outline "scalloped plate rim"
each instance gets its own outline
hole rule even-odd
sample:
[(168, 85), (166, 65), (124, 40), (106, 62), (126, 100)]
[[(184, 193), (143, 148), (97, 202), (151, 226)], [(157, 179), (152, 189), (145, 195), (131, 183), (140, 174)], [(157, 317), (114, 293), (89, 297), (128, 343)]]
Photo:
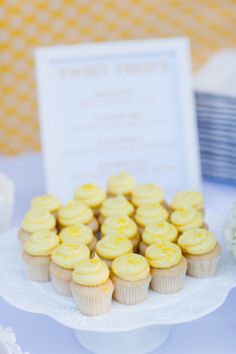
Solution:
[[(129, 313), (130, 317), (133, 313), (134, 320), (132, 320), (128, 323), (123, 323), (112, 327), (108, 325), (107, 326), (101, 326), (102, 319), (104, 315), (95, 317), (96, 320), (91, 320), (95, 318), (81, 315), (80, 321), (75, 323), (74, 323), (64, 316), (55, 312), (55, 308), (37, 308), (34, 303), (27, 307), (18, 297), (14, 297), (14, 300), (7, 295), (7, 291), (4, 291), (0, 286), (0, 294), (4, 300), (16, 308), (29, 312), (37, 314), (43, 314), (48, 316), (60, 323), (68, 327), (82, 331), (105, 332), (121, 332), (145, 327), (155, 325), (170, 325), (189, 322), (202, 317), (212, 312), (218, 308), (223, 304), (232, 288), (236, 286), (236, 270), (233, 278), (226, 279), (229, 272), (225, 273), (226, 283), (221, 285), (217, 278), (212, 278), (213, 291), (218, 290), (218, 296), (216, 300), (204, 309), (199, 312), (197, 310), (196, 312), (186, 316), (183, 314), (172, 319), (168, 318), (166, 320), (159, 318), (150, 318), (147, 314), (153, 315), (154, 309), (149, 307), (147, 310), (144, 308)], [(223, 221), (222, 217), (218, 214), (212, 212), (208, 212), (211, 217), (215, 219), (218, 224)], [(169, 309), (180, 306), (180, 300), (175, 304), (167, 305), (159, 308), (160, 311), (165, 308)], [(147, 312), (146, 317), (144, 314), (142, 321), (135, 316), (136, 312), (141, 313), (145, 311)], [(120, 320), (125, 312), (114, 312), (114, 317), (116, 317)], [(0, 236), (1, 237), (9, 233), (16, 233), (16, 227), (7, 231)], [(233, 267), (231, 266), (230, 270), (234, 271)], [(2, 267), (2, 272), (6, 268)], [(221, 277), (225, 275), (220, 274)]]

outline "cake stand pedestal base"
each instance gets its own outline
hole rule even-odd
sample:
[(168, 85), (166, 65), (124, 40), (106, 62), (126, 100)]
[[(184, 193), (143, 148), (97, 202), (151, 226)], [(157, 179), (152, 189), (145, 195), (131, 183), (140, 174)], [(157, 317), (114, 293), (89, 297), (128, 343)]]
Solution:
[(78, 341), (83, 347), (87, 349), (91, 352), (97, 354), (146, 354), (158, 348), (165, 342), (169, 335), (170, 331), (170, 326), (151, 326), (125, 332), (111, 332), (107, 333), (101, 332), (90, 332), (86, 331), (74, 330), (75, 336)]

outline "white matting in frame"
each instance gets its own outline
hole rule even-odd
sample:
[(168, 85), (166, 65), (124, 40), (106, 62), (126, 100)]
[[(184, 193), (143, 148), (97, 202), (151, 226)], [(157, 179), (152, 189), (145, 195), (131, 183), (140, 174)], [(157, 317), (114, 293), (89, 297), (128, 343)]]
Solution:
[(42, 146), (44, 158), (47, 191), (58, 195), (64, 200), (71, 198), (75, 186), (93, 181), (105, 187), (108, 176), (124, 170), (136, 177), (139, 183), (154, 182), (165, 187), (167, 193), (171, 194), (178, 190), (200, 188), (200, 172), (197, 135), (191, 81), (191, 65), (188, 40), (184, 38), (158, 39), (75, 45), (42, 48), (36, 49), (36, 68), (38, 91), (39, 112), (41, 127)]

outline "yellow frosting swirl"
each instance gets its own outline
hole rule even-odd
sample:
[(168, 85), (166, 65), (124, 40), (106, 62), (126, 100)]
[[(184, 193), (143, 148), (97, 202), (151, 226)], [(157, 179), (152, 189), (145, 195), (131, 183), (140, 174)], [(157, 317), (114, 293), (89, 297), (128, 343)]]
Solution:
[(37, 206), (46, 208), (49, 212), (54, 212), (58, 210), (60, 208), (61, 204), (58, 198), (55, 196), (51, 194), (47, 194), (49, 195), (41, 195), (36, 197), (32, 199), (31, 205), (34, 207), (34, 206), (39, 207)]
[(124, 216), (114, 216), (106, 218), (103, 225), (102, 224), (101, 230), (102, 236), (107, 235), (121, 236), (125, 236), (129, 238), (129, 239), (133, 237), (137, 234), (137, 226), (135, 222), (126, 215), (122, 215)]
[(173, 242), (177, 240), (178, 233), (177, 229), (171, 224), (165, 221), (163, 221), (156, 223), (147, 225), (142, 235), (142, 239), (145, 244), (148, 245), (155, 243), (159, 243), (163, 241), (169, 241)]
[(88, 248), (83, 242), (75, 244), (65, 243), (60, 244), (57, 248), (53, 250), (51, 257), (53, 262), (59, 266), (63, 268), (69, 269), (73, 269), (76, 264), (80, 261), (84, 259), (86, 259), (90, 257), (90, 252)]
[(151, 205), (153, 204), (160, 203), (163, 201), (164, 197), (164, 191), (159, 187), (154, 184), (150, 183), (148, 184), (144, 184), (136, 186), (132, 192), (132, 201), (135, 206)]
[(145, 256), (150, 266), (154, 268), (161, 268), (159, 269), (169, 268), (174, 266), (180, 262), (182, 255), (181, 248), (177, 245), (168, 241), (166, 241), (166, 242), (158, 244), (153, 244), (147, 247), (145, 251)]
[(74, 195), (76, 200), (78, 200), (92, 208), (96, 208), (100, 206), (103, 202), (105, 199), (106, 195), (104, 191), (99, 187), (91, 183), (92, 184), (85, 184), (77, 188)]
[(108, 181), (108, 192), (115, 195), (120, 194), (129, 194), (134, 188), (136, 184), (134, 178), (126, 173), (124, 172), (122, 172), (117, 175), (113, 176), (110, 177)]
[(34, 232), (29, 239), (25, 242), (24, 247), (27, 253), (28, 253), (33, 256), (47, 256), (51, 255), (52, 251), (58, 246), (59, 242), (59, 238), (54, 231), (44, 231), (46, 230), (42, 231)]
[(91, 209), (86, 205), (78, 201), (70, 201), (64, 206), (59, 209), (58, 216), (58, 220), (61, 225), (66, 226), (74, 225), (80, 223), (87, 224), (91, 221), (93, 217), (93, 213)]
[(108, 268), (106, 264), (98, 258), (92, 258), (94, 259), (89, 259), (83, 260), (78, 263), (77, 264), (74, 269), (72, 277), (74, 282), (80, 285), (85, 286), (97, 286), (101, 285), (107, 281), (110, 273)]
[(201, 213), (197, 209), (191, 208), (182, 208), (175, 211), (171, 214), (171, 221), (173, 225), (177, 228), (179, 232), (183, 232), (188, 229), (190, 228), (201, 227), (203, 224), (203, 217)]
[(145, 279), (146, 279), (150, 272), (150, 268), (148, 263), (146, 259), (142, 256), (138, 254), (129, 254), (120, 256), (115, 259), (112, 263), (111, 270), (112, 268), (112, 272), (122, 279), (124, 280), (131, 281), (139, 281)]
[(74, 244), (83, 243), (86, 245), (90, 244), (92, 241), (94, 236), (93, 235), (91, 228), (83, 224), (75, 224), (77, 225), (72, 225), (64, 228), (60, 233), (59, 236), (61, 241), (64, 242)]
[(178, 240), (178, 244), (181, 248), (184, 253), (186, 253), (194, 255), (200, 255), (205, 254), (210, 252), (215, 248), (216, 244), (216, 242), (215, 237), (213, 233), (205, 229), (200, 228), (196, 228), (194, 229), (190, 229), (186, 231), (180, 236)]
[(106, 235), (108, 236), (104, 236), (101, 240), (97, 242), (96, 247), (96, 253), (103, 258), (112, 260), (118, 256), (128, 253), (132, 252), (132, 244), (130, 240), (127, 237), (123, 236), (114, 236)]
[(176, 194), (175, 195), (172, 200), (171, 205), (172, 209), (176, 209), (175, 210), (182, 208), (187, 208), (192, 207), (202, 211), (203, 207), (203, 198), (201, 193), (196, 191), (184, 191)]
[(48, 230), (52, 230), (55, 226), (56, 222), (54, 217), (49, 213), (47, 209), (40, 207), (32, 207), (28, 213), (26, 215), (22, 223), (22, 229), (27, 232), (31, 233), (39, 231)]
[(154, 204), (156, 205), (147, 205), (138, 207), (136, 211), (135, 217), (134, 217), (136, 222), (141, 226), (145, 226), (150, 223), (154, 223), (167, 220), (169, 215), (168, 214), (167, 210), (164, 208), (159, 204)]
[(120, 195), (118, 196), (106, 199), (103, 203), (100, 212), (102, 216), (106, 217), (118, 215), (127, 215), (129, 216), (133, 214), (134, 210), (134, 208), (132, 204), (128, 202), (126, 198), (124, 196)]

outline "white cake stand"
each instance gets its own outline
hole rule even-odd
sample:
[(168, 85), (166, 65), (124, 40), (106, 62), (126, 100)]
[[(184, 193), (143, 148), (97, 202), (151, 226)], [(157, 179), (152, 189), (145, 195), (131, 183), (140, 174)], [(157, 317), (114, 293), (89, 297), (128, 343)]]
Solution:
[[(71, 298), (62, 297), (54, 292), (51, 282), (41, 284), (31, 282), (26, 276), (23, 263), (21, 259), (21, 249), (16, 236), (16, 229), (12, 229), (1, 235), (0, 264), (0, 295), (12, 305), (23, 310), (47, 315), (64, 325), (74, 329), (76, 337), (81, 344), (92, 352), (99, 354), (121, 354), (144, 354), (160, 346), (168, 337), (171, 325), (195, 320), (217, 309), (225, 300), (230, 290), (236, 286), (236, 267), (230, 254), (224, 250), (222, 255), (218, 273), (215, 277), (207, 279), (194, 279), (187, 276), (185, 287), (181, 292), (171, 295), (160, 295), (150, 290), (147, 301), (142, 304), (133, 306), (121, 305), (114, 301), (110, 312), (101, 316), (88, 317), (81, 314), (76, 308)], [(206, 220), (222, 245), (224, 244), (221, 234), (223, 223), (222, 217), (210, 212)]]

